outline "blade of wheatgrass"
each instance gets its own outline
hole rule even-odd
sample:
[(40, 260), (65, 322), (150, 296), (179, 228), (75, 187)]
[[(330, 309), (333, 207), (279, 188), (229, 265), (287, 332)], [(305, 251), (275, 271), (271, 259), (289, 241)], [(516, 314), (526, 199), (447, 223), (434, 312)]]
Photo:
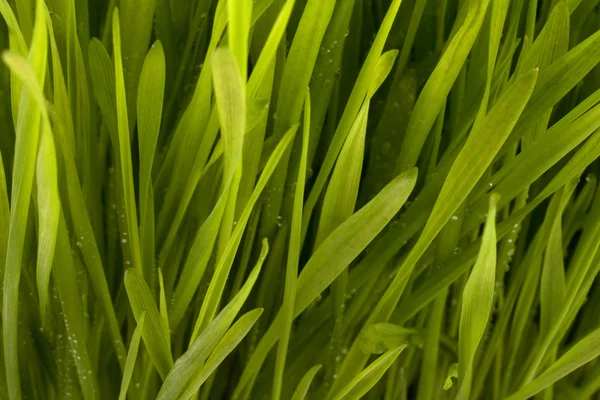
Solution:
[(163, 380), (167, 376), (173, 365), (173, 361), (170, 344), (170, 334), (158, 309), (154, 302), (154, 298), (141, 273), (137, 269), (131, 268), (125, 272), (125, 285), (131, 306), (135, 317), (139, 325), (141, 316), (145, 315), (146, 321), (142, 330), (142, 337), (151, 359)]
[[(10, 222), (10, 213), (9, 198), (7, 190), (7, 183), (2, 155), (0, 152), (0, 279), (3, 280), (4, 276), (5, 264), (1, 261), (6, 259)], [(0, 292), (0, 302), (2, 299), (2, 295)]]
[(229, 47), (237, 62), (244, 82), (246, 81), (247, 72), (248, 48), (248, 39), (251, 24), (253, 1), (248, 0), (227, 0), (228, 20), (228, 41)]
[(573, 48), (541, 72), (530, 101), (521, 116), (513, 133), (506, 142), (504, 149), (499, 155), (516, 145), (524, 133), (529, 129), (557, 103), (600, 62), (600, 32), (597, 32)]
[[(415, 185), (417, 176), (417, 170), (413, 169), (397, 177), (389, 184), (371, 201), (355, 213), (330, 234), (312, 256), (304, 267), (298, 279), (294, 313), (295, 318), (310, 305), (335, 279), (372, 241), (384, 228), (407, 200)], [(278, 339), (280, 331), (281, 315), (271, 325), (268, 331), (264, 334), (247, 364), (233, 395), (234, 399), (244, 398), (251, 389), (256, 376), (269, 352)]]
[(170, 313), (170, 324), (173, 329), (177, 328), (185, 312), (188, 308), (197, 289), (203, 277), (217, 239), (219, 228), (224, 210), (226, 205), (228, 188), (226, 187), (211, 213), (203, 223), (195, 236), (194, 240), (182, 269), (181, 274), (173, 295)]
[(123, 198), (123, 203), (125, 207), (125, 214), (127, 232), (123, 232), (122, 243), (128, 243), (128, 247), (131, 255), (131, 262), (134, 268), (140, 271), (144, 270), (142, 263), (137, 215), (135, 199), (135, 194), (133, 178), (132, 155), (130, 145), (130, 137), (126, 96), (123, 67), (121, 53), (121, 41), (119, 15), (119, 11), (116, 7), (113, 14), (113, 36), (115, 77), (117, 122), (119, 156), (118, 157), (121, 174), (120, 181)]
[[(281, 74), (281, 82), (277, 92), (285, 95), (278, 96), (275, 112), (276, 117), (273, 128), (275, 144), (289, 128), (299, 122), (304, 102), (304, 92), (310, 81), (325, 32), (330, 21), (337, 1), (308, 0), (304, 8)], [(288, 223), (289, 220), (280, 221), (282, 217), (290, 217), (281, 215), (291, 152), (284, 154), (283, 159), (267, 189), (268, 196), (265, 200), (261, 224), (261, 230), (268, 237), (274, 235), (278, 223)]]
[(377, 383), (397, 358), (407, 345), (403, 344), (395, 349), (390, 350), (382, 355), (366, 368), (338, 393), (333, 399), (338, 400), (346, 399), (351, 400), (359, 400)]
[[(231, 236), (236, 216), (235, 212), (242, 171), (243, 142), (248, 116), (248, 108), (245, 101), (246, 96), (247, 67), (249, 31), (251, 23), (252, 9), (252, 0), (227, 0), (228, 23), (228, 47), (231, 52), (230, 61), (221, 56), (223, 50), (217, 49), (213, 56), (212, 65), (214, 87), (222, 132), (225, 152), (225, 165), (224, 169), (225, 185), (230, 185), (227, 197), (227, 204), (224, 211), (217, 243), (217, 257), (221, 256)], [(229, 183), (230, 172), (232, 177), (231, 185)], [(229, 76), (225, 75), (222, 71), (227, 71)]]
[[(18, 22), (7, 0), (0, 0), (0, 12), (8, 28), (10, 48), (11, 52), (25, 57), (28, 53), (28, 48)], [(22, 83), (14, 74), (11, 74), (10, 83), (11, 106), (13, 123), (15, 127), (18, 125), (18, 115), (21, 97)]]
[(255, 309), (245, 314), (230, 328), (217, 345), (204, 365), (196, 375), (191, 379), (192, 381), (188, 386), (181, 398), (185, 400), (191, 399), (197, 393), (201, 386), (223, 361), (236, 347), (246, 336), (252, 327), (256, 322), (262, 313), (262, 309)]
[[(189, 175), (182, 197), (178, 198), (168, 196), (163, 207), (167, 209), (177, 207), (174, 218), (167, 222), (171, 225), (165, 240), (164, 248), (168, 248), (173, 241), (182, 221), (201, 176), (208, 170), (212, 162), (207, 160), (218, 130), (218, 123), (212, 123), (213, 119), (217, 122), (217, 114), (214, 109), (202, 140), (201, 145)], [(247, 85), (247, 93), (248, 99), (255, 97), (270, 67), (279, 43), (283, 35), (293, 7), (293, 1), (288, 1), (282, 8), (257, 61), (253, 67), (251, 75)], [(215, 146), (211, 160), (216, 161), (223, 153), (222, 141)], [(161, 226), (161, 220), (157, 226)], [(240, 185), (244, 186), (243, 180)], [(243, 160), (245, 165), (247, 160)]]
[(135, 330), (132, 336), (125, 364), (125, 366), (118, 400), (125, 400), (126, 398), (135, 365), (137, 359), (139, 346), (140, 342), (145, 319), (145, 312), (142, 312)]
[[(207, 263), (211, 254), (219, 224), (220, 216), (223, 212), (227, 196), (223, 196), (209, 217), (205, 222), (198, 233), (185, 265), (183, 273), (174, 295), (174, 303), (171, 318), (171, 326), (176, 327), (188, 306), (191, 299), (202, 278)], [(295, 133), (297, 126), (288, 132), (271, 156), (265, 167), (250, 199), (238, 221), (232, 237), (225, 252), (219, 261), (220, 275), (211, 285), (215, 285), (210, 290), (223, 290), (219, 287), (225, 282), (218, 283), (227, 276), (223, 272), (228, 272), (238, 247), (250, 214), (262, 191), (266, 185), (282, 155)], [(230, 107), (227, 112), (235, 113), (235, 107)], [(241, 157), (241, 148), (236, 154)], [(217, 307), (216, 302), (210, 307)], [(217, 299), (210, 300), (215, 302)]]
[[(112, 303), (105, 272), (101, 261), (101, 257), (98, 245), (86, 206), (84, 193), (81, 189), (75, 158), (75, 152), (73, 123), (69, 112), (59, 108), (54, 108), (50, 115), (53, 125), (53, 131), (56, 137), (57, 147), (61, 154), (65, 165), (66, 182), (65, 183), (70, 211), (72, 219), (79, 222), (73, 226), (75, 235), (80, 238), (79, 247), (85, 263), (95, 295), (98, 297), (107, 321), (108, 329), (120, 368), (124, 367), (126, 353), (119, 328), (114, 307)], [(63, 99), (55, 105), (63, 107), (68, 102), (65, 85), (60, 72), (61, 71), (58, 50), (52, 34), (51, 41), (54, 81), (57, 86), (54, 94)], [(110, 57), (106, 54), (108, 70), (112, 72)], [(116, 134), (116, 114), (115, 112), (114, 123)], [(67, 208), (62, 210), (67, 213)], [(50, 20), (48, 14), (46, 20)], [(50, 34), (54, 31), (50, 28)]]
[(306, 373), (301, 380), (297, 386), (292, 396), (291, 400), (302, 400), (306, 399), (307, 394), (315, 376), (323, 366), (319, 365), (315, 365), (308, 371)]
[(231, 236), (235, 218), (235, 211), (242, 170), (243, 142), (246, 126), (247, 113), (246, 98), (246, 80), (245, 75), (241, 75), (241, 68), (234, 54), (225, 48), (220, 48), (215, 51), (212, 59), (213, 69), (214, 86), (224, 146), (224, 177), (223, 186), (228, 188), (226, 193), (227, 203), (223, 213), (217, 244), (217, 257), (221, 256)]
[(57, 162), (54, 141), (47, 116), (46, 114), (42, 129), (36, 169), (38, 204), (39, 232), (37, 265), (36, 274), (39, 299), (40, 315), (43, 327), (48, 325), (47, 315), (49, 294), (48, 289), (51, 269), (54, 258), (54, 254), (60, 210), (60, 203), (58, 191), (57, 172)]
[(530, 362), (522, 380), (522, 387), (528, 384), (536, 377), (537, 373), (542, 366), (542, 362), (547, 355), (546, 353), (554, 342), (575, 300), (591, 266), (595, 255), (598, 251), (599, 247), (600, 227), (600, 205), (594, 204), (589, 214), (582, 232), (581, 237), (573, 254), (573, 258), (569, 266), (569, 273), (567, 277), (567, 290), (559, 312), (555, 316), (550, 328), (546, 334), (542, 338), (535, 351), (530, 354)]
[(55, 257), (56, 261), (52, 270), (53, 277), (57, 287), (61, 302), (61, 307), (70, 349), (77, 372), (79, 383), (85, 399), (96, 399), (99, 395), (99, 387), (88, 349), (88, 338), (84, 307), (81, 303), (81, 293), (78, 287), (74, 282), (78, 282), (77, 271), (71, 250), (68, 230), (62, 213), (61, 212), (58, 228)]
[[(141, 2), (136, 0), (125, 0), (119, 2), (121, 18), (120, 30), (122, 33), (122, 45), (123, 65), (125, 73), (124, 79), (127, 102), (128, 120), (130, 124), (134, 124), (139, 100), (139, 84), (141, 80), (141, 72), (143, 69), (144, 59), (151, 39), (155, 10), (155, 6), (156, 0), (149, 0)], [(157, 75), (157, 84), (161, 81)], [(162, 107), (162, 99), (160, 103)]]
[(240, 290), (211, 323), (195, 339), (188, 349), (175, 363), (173, 367), (164, 381), (157, 396), (157, 400), (164, 400), (176, 398), (184, 391), (188, 382), (201, 367), (222, 338), (226, 333), (248, 297), (257, 279), (269, 250), (268, 242), (265, 238), (262, 243), (261, 253), (253, 270)]
[(491, 314), (493, 302), (496, 273), (496, 229), (495, 225), (497, 197), (491, 195), (488, 216), (484, 229), (481, 248), (474, 266), (463, 291), (462, 304), (459, 332), (459, 372), (458, 379), (460, 384), (458, 392), (457, 399), (469, 399), (471, 389), (475, 356)]
[(332, 140), (304, 207), (303, 224), (303, 236), (305, 235), (315, 206), (324, 188), (348, 133), (362, 105), (365, 98), (370, 91), (373, 80), (373, 76), (380, 58), (386, 41), (390, 33), (391, 28), (400, 7), (401, 0), (394, 0), (390, 5), (357, 78), (339, 123), (336, 129)]
[[(563, 234), (561, 218), (557, 218), (552, 225), (550, 236), (548, 240), (545, 252), (541, 275), (540, 288), (540, 332), (542, 335), (548, 332), (553, 322), (559, 313), (566, 294), (567, 285), (566, 281), (562, 238)], [(566, 204), (576, 187), (576, 180), (564, 188), (561, 194), (563, 197), (560, 204)]]
[[(215, 14), (211, 37), (205, 54), (203, 66), (197, 81), (192, 98), (176, 125), (166, 154), (154, 184), (159, 212), (156, 233), (157, 244), (161, 249), (168, 232), (168, 229), (181, 197), (190, 170), (193, 166), (199, 147), (204, 135), (198, 133), (207, 131), (212, 107), (212, 58), (219, 44), (227, 23), (228, 14), (225, 8), (226, 3), (219, 0)], [(170, 105), (168, 101), (166, 111), (170, 111)], [(164, 197), (163, 202), (163, 194), (167, 188), (169, 189)], [(211, 148), (214, 143), (208, 143)]]
[(216, 266), (214, 275), (211, 280), (204, 300), (192, 335), (192, 339), (211, 322), (215, 315), (221, 299), (225, 285), (244, 231), (250, 217), (252, 211), (266, 185), (291, 142), (297, 130), (297, 126), (290, 129), (273, 152), (259, 179), (251, 196), (239, 219), (223, 253)]
[[(30, 91), (26, 90), (21, 93), (19, 112), (16, 127), (16, 139), (12, 181), (10, 226), (4, 275), (3, 294), (3, 308), (2, 317), (4, 358), (7, 377), (8, 394), (10, 399), (17, 399), (21, 397), (18, 345), (19, 286), (20, 282), (26, 231), (31, 195), (36, 162), (36, 157), (41, 119), (41, 111), (33, 99), (33, 95)], [(28, 59), (35, 74), (35, 79), (39, 86), (43, 86), (46, 72), (47, 52), (47, 29), (45, 24), (44, 1), (38, 0), (35, 8), (36, 12), (34, 33)]]
[(423, 348), (423, 360), (420, 371), (421, 375), (418, 388), (417, 400), (432, 400), (436, 398), (436, 381), (437, 379), (436, 370), (440, 361), (439, 352), (439, 342), (443, 327), (443, 321), (447, 295), (447, 291), (443, 291), (436, 299), (430, 307), (431, 311), (428, 322), (425, 335), (425, 342)]
[(505, 399), (509, 400), (514, 400), (527, 399), (542, 391), (554, 383), (580, 367), (600, 356), (600, 329), (597, 329), (578, 342), (562, 356), (552, 364), (549, 368), (536, 378)]
[(474, 1), (464, 2), (462, 6), (467, 8), (463, 23), (446, 48), (443, 55), (418, 98), (407, 129), (397, 162), (397, 170), (402, 171), (415, 166), (426, 139), (448, 94), (458, 75), (476, 39), (486, 14), (489, 0)]
[(140, 151), (139, 184), (140, 230), (141, 252), (144, 258), (143, 263), (145, 276), (150, 277), (149, 271), (153, 264), (154, 254), (154, 213), (153, 206), (148, 204), (153, 201), (154, 195), (152, 189), (152, 170), (161, 124), (166, 74), (166, 65), (161, 42), (155, 42), (148, 53), (142, 67), (138, 85), (137, 100), (137, 111), (138, 139)]
[(43, 327), (48, 327), (49, 283), (52, 265), (54, 261), (54, 254), (60, 209), (60, 204), (58, 192), (56, 153), (49, 120), (45, 106), (45, 102), (34, 72), (26, 60), (20, 56), (12, 53), (4, 53), (3, 60), (11, 70), (23, 82), (25, 87), (30, 91), (35, 102), (39, 108), (41, 116), (40, 142), (36, 164), (36, 176), (37, 204), (39, 224), (36, 278), (39, 300), (40, 316)]
[[(365, 140), (370, 102), (366, 100), (358, 115), (348, 135), (337, 160), (328, 186), (324, 196), (317, 233), (315, 239), (315, 248), (319, 247), (327, 236), (354, 213), (358, 196), (359, 185), (362, 171), (365, 148)], [(346, 297), (346, 291), (348, 276), (348, 271), (344, 269), (331, 286), (331, 294), (334, 298), (333, 305), (333, 316), (335, 323), (331, 334), (329, 352), (329, 358), (326, 368), (326, 381), (332, 381), (334, 376), (339, 351), (343, 334), (343, 328), (342, 323)]]
[(321, 44), (321, 52), (316, 61), (313, 75), (310, 82), (310, 86), (313, 99), (310, 142), (308, 164), (312, 166), (329, 106), (332, 100), (335, 89), (335, 83), (339, 81), (338, 72), (341, 68), (347, 35), (350, 31), (350, 22), (355, 6), (355, 0), (338, 2)]
[[(494, 331), (491, 337), (486, 343), (486, 350), (478, 364), (472, 390), (472, 396), (479, 396), (482, 389), (485, 376), (491, 367), (492, 361), (500, 346), (508, 328), (509, 320), (511, 324), (508, 334), (508, 343), (504, 344), (507, 348), (503, 350), (507, 374), (502, 378), (508, 380), (513, 368), (515, 353), (512, 348), (518, 348), (523, 335), (523, 331), (530, 322), (529, 313), (536, 295), (544, 248), (551, 234), (551, 229), (557, 219), (561, 218), (568, 198), (557, 192), (551, 201), (541, 226), (537, 232), (526, 252), (519, 264), (528, 268), (519, 268), (511, 280), (509, 292), (505, 295), (501, 313), (494, 325)], [(502, 234), (502, 222), (498, 227), (498, 233)]]
[(109, 54), (101, 42), (97, 38), (92, 38), (90, 42), (88, 51), (89, 55), (90, 75), (93, 86), (95, 98), (100, 108), (104, 122), (107, 126), (114, 147), (118, 143), (117, 134), (117, 121), (115, 83), (115, 71)]
[(294, 305), (297, 288), (298, 268), (300, 259), (301, 245), (301, 234), (302, 212), (306, 179), (306, 174), (310, 133), (311, 109), (311, 103), (310, 92), (307, 90), (305, 99), (304, 112), (302, 146), (302, 152), (300, 165), (294, 197), (294, 208), (291, 226), (285, 278), (284, 294), (283, 303), (281, 307), (282, 318), (280, 338), (277, 350), (275, 372), (273, 381), (272, 396), (272, 400), (279, 400), (281, 397), (282, 385), (290, 337), (294, 316)]
[[(512, 130), (531, 94), (537, 78), (537, 70), (533, 70), (515, 82), (498, 101), (491, 111), (471, 133), (452, 166), (419, 239), (403, 262), (394, 279), (378, 303), (373, 313), (369, 316), (367, 324), (386, 321), (390, 317), (398, 302), (418, 261), (446, 223), (452, 223), (452, 215), (463, 202), (490, 164)], [(366, 362), (366, 356), (360, 352), (355, 342), (348, 352), (331, 392), (336, 393), (340, 386), (351, 380)]]

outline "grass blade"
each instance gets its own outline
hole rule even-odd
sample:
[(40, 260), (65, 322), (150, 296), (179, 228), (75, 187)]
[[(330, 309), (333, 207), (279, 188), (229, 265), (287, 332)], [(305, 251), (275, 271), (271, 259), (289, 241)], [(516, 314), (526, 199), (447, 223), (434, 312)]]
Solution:
[(361, 398), (375, 385), (404, 349), (407, 345), (402, 345), (385, 353), (372, 363), (345, 387), (334, 397), (334, 400), (350, 399), (357, 400)]
[[(21, 94), (18, 118), (16, 130), (15, 158), (13, 167), (10, 227), (4, 275), (2, 320), (3, 332), (4, 356), (9, 397), (11, 399), (17, 399), (21, 397), (21, 391), (18, 350), (18, 337), (19, 289), (27, 224), (36, 160), (37, 149), (41, 119), (41, 111), (34, 100), (34, 94), (29, 90), (25, 90)], [(47, 33), (43, 0), (36, 1), (35, 27), (28, 60), (35, 75), (35, 82), (39, 87), (43, 86), (46, 71)]]
[(125, 272), (125, 284), (127, 292), (136, 320), (138, 324), (143, 314), (145, 316), (146, 321), (142, 330), (142, 335), (144, 343), (153, 362), (161, 377), (165, 378), (173, 366), (173, 361), (170, 346), (170, 335), (168, 329), (160, 315), (159, 311), (154, 302), (152, 294), (140, 272), (136, 269), (130, 268)]
[(475, 354), (483, 336), (491, 314), (493, 302), (496, 271), (496, 231), (495, 227), (497, 198), (492, 194), (480, 251), (472, 271), (466, 284), (463, 292), (461, 316), (459, 330), (459, 373), (458, 377), (460, 384), (457, 399), (470, 399)]
[(130, 343), (126, 361), (125, 363), (125, 367), (119, 395), (119, 400), (125, 400), (132, 376), (136, 361), (143, 328), (145, 317), (145, 312), (142, 312), (140, 317), (139, 322), (134, 332)]

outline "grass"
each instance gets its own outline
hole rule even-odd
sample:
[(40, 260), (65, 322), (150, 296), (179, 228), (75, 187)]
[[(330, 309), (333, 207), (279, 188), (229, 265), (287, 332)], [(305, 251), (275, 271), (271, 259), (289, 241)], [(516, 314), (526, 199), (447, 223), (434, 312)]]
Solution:
[(0, 248), (1, 302), (0, 399), (314, 399), (341, 400), (600, 399), (600, 252), (600, 2), (596, 0), (146, 0), (0, 0), (0, 43), (3, 65), (0, 69)]

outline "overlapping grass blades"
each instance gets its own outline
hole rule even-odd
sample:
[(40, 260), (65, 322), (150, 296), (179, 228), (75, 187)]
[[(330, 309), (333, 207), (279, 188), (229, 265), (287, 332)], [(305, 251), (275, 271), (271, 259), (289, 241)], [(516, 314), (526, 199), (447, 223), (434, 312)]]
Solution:
[(0, 0), (0, 42), (3, 64), (0, 74), (0, 267), (2, 310), (0, 365), (0, 398), (27, 399), (348, 399), (592, 399), (600, 393), (599, 287), (600, 249), (600, 1), (594, 0), (169, 0)]

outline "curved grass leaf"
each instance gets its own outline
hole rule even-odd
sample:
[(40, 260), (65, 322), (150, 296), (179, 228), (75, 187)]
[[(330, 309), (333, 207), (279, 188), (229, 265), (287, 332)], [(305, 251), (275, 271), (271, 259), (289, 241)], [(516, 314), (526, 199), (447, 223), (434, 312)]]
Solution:
[(405, 139), (398, 157), (397, 170), (402, 171), (415, 166), (427, 136), (433, 125), (441, 108), (465, 61), (473, 45), (481, 27), (490, 0), (479, 0), (462, 3), (466, 13), (463, 23), (446, 48), (442, 57), (418, 98), (405, 135)]
[[(4, 359), (7, 376), (7, 387), (10, 399), (17, 399), (21, 397), (21, 389), (19, 367), (18, 344), (19, 285), (20, 283), (27, 224), (35, 168), (41, 118), (41, 111), (35, 101), (31, 90), (26, 90), (21, 93), (16, 129), (16, 139), (12, 181), (10, 226), (5, 264), (3, 288), (3, 307), (2, 318)], [(47, 29), (45, 23), (44, 2), (40, 0), (36, 2), (35, 26), (28, 59), (35, 76), (35, 82), (39, 87), (43, 87), (45, 78), (47, 58)]]
[(253, 193), (238, 220), (234, 230), (221, 257), (218, 262), (213, 276), (210, 283), (197, 320), (192, 337), (196, 337), (198, 331), (204, 329), (212, 320), (216, 312), (222, 296), (226, 281), (228, 276), (241, 240), (243, 232), (247, 224), (253, 209), (258, 199), (285, 152), (290, 144), (297, 130), (297, 126), (290, 129), (286, 134), (273, 152), (256, 185)]
[(591, 333), (576, 344), (539, 376), (516, 392), (506, 398), (508, 400), (528, 399), (548, 387), (573, 371), (600, 356), (600, 329)]
[[(417, 170), (413, 169), (397, 177), (389, 184), (372, 200), (348, 219), (332, 232), (312, 256), (303, 269), (298, 279), (294, 313), (296, 317), (309, 306), (336, 278), (372, 241), (385, 227), (406, 201), (415, 185), (417, 176)], [(278, 339), (280, 331), (281, 316), (278, 316), (263, 336), (249, 360), (234, 393), (233, 398), (240, 398), (245, 396), (252, 388), (253, 383), (267, 355)]]
[(334, 397), (334, 400), (343, 400), (341, 399), (356, 400), (361, 399), (381, 378), (386, 371), (393, 363), (404, 349), (407, 346), (404, 344), (385, 353), (366, 368)]
[(173, 360), (170, 345), (170, 335), (168, 329), (164, 322), (154, 301), (153, 296), (142, 275), (137, 269), (130, 268), (125, 273), (125, 285), (131, 306), (138, 325), (142, 315), (145, 315), (146, 320), (142, 331), (142, 335), (145, 345), (152, 360), (161, 377), (165, 378), (173, 365)]
[(256, 309), (245, 314), (230, 328), (217, 345), (204, 365), (197, 374), (192, 378), (190, 383), (182, 396), (183, 399), (190, 399), (197, 393), (201, 386), (230, 353), (231, 353), (245, 337), (256, 322), (262, 313), (262, 309)]
[(249, 276), (246, 282), (235, 296), (219, 314), (195, 339), (188, 349), (175, 363), (173, 367), (164, 381), (157, 396), (157, 400), (164, 400), (176, 398), (184, 391), (188, 382), (195, 374), (200, 367), (213, 351), (219, 342), (229, 329), (233, 321), (248, 297), (257, 279), (265, 259), (268, 253), (268, 244), (265, 238), (262, 244), (261, 253), (255, 267)]
[(391, 2), (367, 56), (360, 71), (333, 137), (313, 186), (305, 203), (303, 221), (303, 232), (306, 232), (315, 206), (325, 186), (339, 153), (364, 100), (372, 87), (373, 82), (379, 81), (374, 77), (385, 44), (401, 4), (401, 0), (395, 0)]
[(125, 208), (126, 232), (122, 232), (123, 237), (120, 242), (126, 243), (130, 253), (132, 266), (140, 271), (144, 270), (142, 263), (138, 225), (133, 177), (132, 157), (130, 145), (131, 137), (128, 116), (126, 94), (123, 67), (121, 53), (121, 43), (119, 13), (116, 7), (113, 14), (113, 35), (116, 103), (117, 119), (118, 146), (119, 152), (118, 158), (121, 175), (120, 179), (122, 199)]
[[(453, 164), (440, 192), (426, 225), (417, 242), (403, 262), (392, 282), (369, 317), (367, 324), (387, 321), (395, 308), (418, 261), (446, 223), (453, 223), (452, 216), (487, 169), (513, 128), (527, 102), (535, 84), (538, 70), (533, 70), (515, 82), (498, 101), (487, 116), (474, 128)], [(345, 359), (340, 370), (336, 384), (348, 382), (366, 362), (366, 358), (354, 343)], [(339, 387), (333, 386), (334, 393)]]
[(166, 70), (164, 53), (160, 42), (155, 42), (147, 55), (141, 70), (137, 96), (137, 111), (138, 139), (140, 151), (139, 186), (140, 228), (141, 251), (144, 258), (143, 263), (146, 276), (151, 276), (147, 273), (153, 264), (154, 252), (154, 215), (152, 181), (152, 169), (160, 130), (163, 105)]
[(286, 268), (284, 294), (283, 303), (281, 307), (282, 318), (280, 338), (279, 344), (277, 350), (275, 373), (273, 384), (273, 399), (278, 400), (281, 396), (281, 392), (290, 336), (294, 317), (294, 308), (297, 289), (298, 267), (301, 252), (302, 224), (302, 214), (308, 156), (310, 132), (311, 108), (310, 92), (307, 89), (305, 102), (301, 162), (298, 175), (294, 200), (294, 206), (291, 226)]
[(124, 370), (119, 396), (119, 400), (125, 400), (130, 383), (137, 358), (139, 346), (141, 338), (144, 323), (145, 319), (145, 312), (142, 313), (139, 319), (139, 322), (135, 329), (130, 343)]
[(459, 373), (458, 378), (460, 384), (457, 399), (470, 399), (475, 354), (483, 336), (491, 314), (493, 302), (496, 273), (496, 227), (495, 227), (497, 199), (493, 194), (490, 199), (490, 205), (483, 235), (481, 248), (474, 266), (463, 290), (461, 316), (459, 330)]
[(311, 384), (316, 374), (318, 373), (322, 366), (320, 365), (316, 365), (306, 372), (293, 394), (291, 400), (302, 400), (306, 399), (307, 394)]

